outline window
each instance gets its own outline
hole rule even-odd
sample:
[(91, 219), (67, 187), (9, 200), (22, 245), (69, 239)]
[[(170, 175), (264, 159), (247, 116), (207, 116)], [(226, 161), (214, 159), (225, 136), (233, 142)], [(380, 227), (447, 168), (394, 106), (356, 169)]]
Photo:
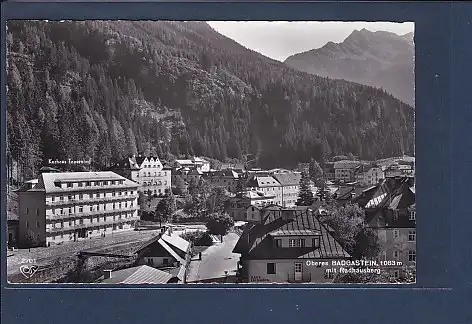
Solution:
[(96, 194), (96, 198), (99, 198), (100, 197), (100, 193), (98, 191)]
[(312, 239), (312, 246), (317, 248), (318, 247), (320, 246), (320, 238), (318, 237), (316, 237)]
[(114, 211), (115, 207), (115, 203), (113, 203), (113, 207), (112, 207)]
[(73, 226), (72, 225), (72, 221), (69, 221), (69, 227)]
[(275, 263), (267, 263), (267, 274), (276, 274), (276, 272)]
[(394, 233), (394, 238), (399, 238), (399, 230), (394, 230), (393, 235)]
[(91, 199), (93, 198), (93, 194), (91, 192), (89, 195), (90, 200)]
[(153, 266), (154, 262), (153, 264), (153, 259), (152, 258), (148, 258), (147, 260), (147, 264), (150, 266)]
[(60, 210), (60, 214), (63, 215), (64, 214), (64, 210), (62, 207)]
[(91, 185), (90, 182), (86, 182), (86, 186), (90, 186)]
[(39, 209), (36, 209), (36, 215), (39, 216)]
[(29, 226), (29, 225), (28, 221), (25, 221), (25, 227), (28, 228)]
[(83, 198), (83, 194), (79, 194), (79, 200), (82, 200)]
[(324, 278), (327, 279), (334, 279), (334, 274), (331, 269), (326, 269), (324, 274)]
[(408, 260), (412, 262), (416, 262), (416, 252), (412, 250), (411, 249), (408, 253)]
[(408, 241), (413, 242), (415, 242), (416, 238), (416, 231), (414, 230), (410, 230), (408, 236)]
[(55, 200), (55, 196), (50, 197), (52, 198), (52, 202), (56, 201)]
[(79, 213), (82, 213), (83, 211), (83, 206), (79, 206)]
[(399, 276), (399, 271), (397, 270), (395, 270), (394, 273), (394, 278), (397, 279), (401, 276)]
[(64, 221), (61, 221), (61, 228), (65, 227), (64, 226)]
[(68, 209), (68, 214), (72, 214), (72, 209), (70, 206)]
[(416, 212), (414, 211), (410, 211), (409, 214), (409, 220), (412, 221), (416, 220)]
[(80, 225), (84, 224), (83, 223), (83, 219), (80, 219), (79, 222)]
[(278, 248), (282, 247), (282, 240), (280, 239), (275, 239), (275, 247)]
[(83, 185), (83, 183), (82, 182), (78, 182), (78, 187), (82, 187)]
[(26, 208), (26, 214), (29, 214), (29, 208)]
[(305, 245), (305, 240), (303, 239), (289, 239), (289, 247), (304, 247)]
[(67, 187), (70, 188), (71, 188), (73, 184), (71, 183), (67, 183)]
[(395, 250), (393, 252), (393, 256), (395, 260), (398, 260), (399, 256), (399, 251)]
[(394, 220), (398, 220), (398, 210), (394, 210), (393, 212), (393, 216)]
[(165, 258), (164, 257), (163, 262), (165, 265), (169, 264), (169, 259)]

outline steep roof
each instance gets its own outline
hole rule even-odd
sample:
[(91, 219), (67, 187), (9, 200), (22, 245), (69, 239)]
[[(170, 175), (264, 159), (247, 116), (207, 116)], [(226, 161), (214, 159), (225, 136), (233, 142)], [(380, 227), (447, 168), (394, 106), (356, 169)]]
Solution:
[(274, 178), (283, 186), (294, 186), (299, 185), (301, 177), (301, 173), (277, 173), (279, 174), (274, 174), (273, 177)]
[[(255, 224), (246, 227), (235, 247), (233, 252), (242, 254), (243, 258), (254, 259), (312, 259), (349, 258), (350, 256), (331, 235), (328, 230), (319, 220), (315, 212), (308, 210), (308, 208), (299, 208), (289, 212), (293, 213), (293, 218), (277, 216), (275, 212), (267, 213), (262, 224)], [(285, 233), (289, 234), (296, 233), (299, 235), (320, 236), (320, 244), (319, 248), (308, 247), (286, 248), (274, 248), (273, 236)]]
[(151, 267), (146, 265), (125, 269), (112, 272), (111, 278), (102, 280), (102, 283), (115, 284), (121, 283), (122, 284), (161, 284), (168, 283), (174, 276), (168, 272), (162, 271)]

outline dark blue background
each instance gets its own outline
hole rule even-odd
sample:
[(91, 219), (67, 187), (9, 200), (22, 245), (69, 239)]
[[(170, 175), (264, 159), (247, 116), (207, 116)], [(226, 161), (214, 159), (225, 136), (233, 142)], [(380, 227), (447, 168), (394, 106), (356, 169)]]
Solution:
[[(416, 155), (417, 179), (417, 271), (418, 283), (413, 286), (374, 288), (312, 289), (280, 289), (276, 286), (261, 286), (267, 289), (247, 289), (242, 286), (233, 286), (229, 289), (213, 289), (219, 286), (206, 286), (205, 290), (194, 286), (175, 289), (99, 289), (84, 285), (81, 289), (54, 289), (43, 287), (20, 289), (6, 284), (6, 262), (2, 261), (2, 304), (2, 319), (7, 323), (70, 323), (99, 322), (128, 323), (134, 321), (150, 323), (196, 323), (205, 322), (236, 323), (260, 321), (264, 322), (303, 323), (319, 322), (332, 323), (472, 323), (472, 247), (471, 243), (472, 157), (472, 112), (471, 107), (472, 85), (472, 4), (464, 3), (278, 3), (141, 3), (61, 3), (2, 3), (2, 71), (5, 71), (4, 29), (6, 19), (136, 19), (203, 20), (310, 20), (415, 21), (416, 71)], [(5, 144), (5, 73), (2, 77), (2, 137)], [(1, 150), (3, 186), (5, 183), (5, 150)], [(2, 206), (7, 201), (2, 186)], [(2, 217), (2, 228), (5, 233), (6, 217)], [(2, 246), (2, 260), (6, 259), (5, 250)]]

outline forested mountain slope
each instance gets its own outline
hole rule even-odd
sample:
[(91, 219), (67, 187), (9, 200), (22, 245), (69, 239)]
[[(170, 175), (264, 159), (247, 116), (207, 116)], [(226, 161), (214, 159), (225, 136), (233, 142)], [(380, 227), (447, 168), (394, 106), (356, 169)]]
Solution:
[(351, 152), (362, 158), (377, 158), (413, 152), (414, 132), (414, 113), (412, 108), (381, 90), (344, 81), (336, 81), (300, 72), (256, 53), (219, 34), (204, 22), (157, 22), (107, 21), (69, 22), (9, 21), (7, 39), (8, 61), (8, 150), (10, 161), (17, 161), (25, 178), (32, 176), (45, 160), (51, 158), (93, 159), (95, 167), (105, 167), (128, 154), (139, 152), (157, 154), (162, 158), (191, 154), (213, 157), (218, 159), (255, 157), (260, 167), (290, 166), (313, 157)]

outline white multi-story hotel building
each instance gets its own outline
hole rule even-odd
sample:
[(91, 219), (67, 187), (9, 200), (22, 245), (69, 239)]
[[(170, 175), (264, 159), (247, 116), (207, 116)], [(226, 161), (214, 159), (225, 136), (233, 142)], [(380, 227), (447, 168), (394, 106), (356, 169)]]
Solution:
[(38, 245), (43, 246), (56, 243), (74, 241), (85, 238), (110, 235), (115, 232), (134, 229), (134, 223), (138, 218), (137, 190), (139, 185), (113, 172), (107, 171), (105, 172), (58, 172), (41, 174), (38, 179), (27, 182), (25, 186), (18, 191), (19, 213), (19, 242), (20, 246)]
[(150, 157), (139, 155), (125, 158), (125, 159), (115, 165), (111, 170), (139, 184), (138, 190), (146, 194), (157, 195), (163, 195), (166, 189), (171, 189), (171, 169), (167, 168), (164, 168), (158, 157), (148, 156)]

